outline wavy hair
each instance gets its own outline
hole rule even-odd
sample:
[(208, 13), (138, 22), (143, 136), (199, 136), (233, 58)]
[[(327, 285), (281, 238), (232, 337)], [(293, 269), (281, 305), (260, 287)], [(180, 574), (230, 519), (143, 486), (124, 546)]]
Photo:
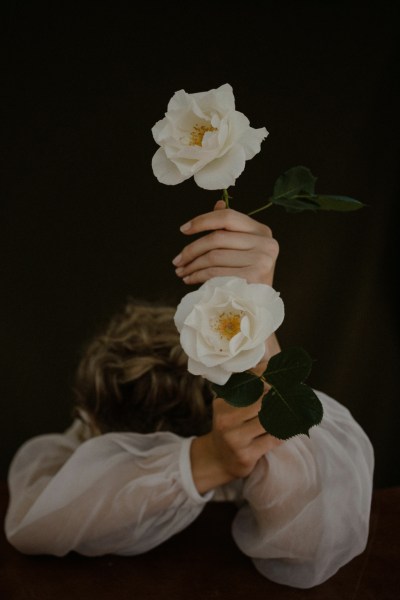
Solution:
[(211, 405), (213, 396), (209, 383), (201, 377), (190, 374), (187, 370), (187, 357), (181, 347), (177, 330), (173, 320), (175, 309), (171, 307), (152, 305), (130, 299), (124, 308), (112, 318), (104, 332), (97, 336), (88, 344), (77, 369), (74, 386), (75, 403), (75, 414), (81, 417), (85, 415), (100, 433), (115, 431), (130, 431), (144, 433), (159, 431), (170, 431), (182, 436), (200, 435), (209, 431), (211, 427)]

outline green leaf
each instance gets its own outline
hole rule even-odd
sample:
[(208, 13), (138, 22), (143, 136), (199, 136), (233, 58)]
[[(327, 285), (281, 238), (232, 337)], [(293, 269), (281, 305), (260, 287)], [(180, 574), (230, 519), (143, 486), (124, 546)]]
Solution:
[[(286, 439), (302, 433), (307, 434), (310, 428), (321, 421), (323, 414), (322, 405), (312, 388), (303, 383), (311, 371), (312, 359), (304, 349), (298, 347), (294, 347), (282, 351), (271, 358), (265, 371), (263, 377), (271, 387), (268, 393), (263, 397), (261, 409), (258, 414), (260, 422), (266, 431), (280, 439)], [(264, 389), (264, 384), (262, 379), (251, 372), (233, 374), (225, 385), (212, 384), (212, 388), (216, 394), (232, 406), (239, 407), (245, 407), (254, 403), (262, 396)]]
[(313, 361), (307, 352), (303, 348), (297, 347), (294, 347), (283, 350), (269, 359), (267, 368), (263, 374), (263, 376), (270, 385), (279, 389), (282, 387), (286, 389), (296, 384), (304, 382), (310, 373)]
[(357, 210), (364, 206), (363, 203), (353, 198), (347, 196), (329, 195), (317, 195), (313, 197), (313, 201), (317, 203), (320, 210), (329, 210), (346, 212), (349, 211)]
[(271, 200), (273, 202), (282, 197), (289, 198), (304, 194), (311, 196), (314, 194), (315, 184), (317, 178), (313, 176), (311, 172), (307, 167), (301, 166), (297, 166), (291, 168), (281, 175), (278, 178), (275, 183), (273, 193)]
[(258, 414), (260, 422), (266, 431), (277, 438), (284, 440), (303, 433), (309, 435), (309, 429), (313, 426), (317, 425), (321, 422), (323, 415), (323, 406), (313, 390), (309, 386), (300, 383), (291, 388), (278, 390), (274, 387), (265, 395), (262, 402), (262, 406)]
[(320, 204), (315, 201), (316, 196), (308, 196), (304, 194), (301, 196), (292, 196), (288, 197), (284, 196), (275, 198), (271, 198), (271, 203), (277, 205), (281, 206), (285, 208), (287, 212), (295, 213), (300, 212), (307, 210), (315, 211), (321, 209)]
[[(284, 207), (286, 211), (294, 213), (308, 210), (314, 211), (318, 210), (351, 211), (361, 208), (365, 204), (355, 199), (347, 196), (333, 195), (323, 195), (315, 193), (315, 185), (317, 178), (313, 176), (311, 172), (307, 167), (301, 166), (297, 166), (288, 170), (277, 179), (274, 186), (272, 197), (269, 199), (271, 204), (275, 204)], [(258, 211), (252, 211), (252, 214)]]
[(259, 414), (259, 419), (265, 430), (280, 439), (286, 439), (302, 433), (307, 434), (310, 428), (321, 421), (323, 414), (323, 409), (321, 403), (312, 388), (303, 383), (309, 375), (311, 370), (313, 361), (307, 352), (299, 347), (294, 347), (282, 351), (270, 359), (263, 376), (272, 389), (264, 396)]
[(255, 402), (262, 396), (264, 389), (264, 385), (260, 378), (249, 372), (232, 374), (227, 383), (222, 386), (215, 384), (210, 385), (217, 395), (233, 406), (238, 407), (243, 407), (251, 405)]

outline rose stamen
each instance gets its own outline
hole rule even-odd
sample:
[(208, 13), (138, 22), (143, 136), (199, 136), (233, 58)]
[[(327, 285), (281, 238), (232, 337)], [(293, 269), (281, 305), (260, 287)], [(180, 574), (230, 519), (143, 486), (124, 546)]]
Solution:
[(206, 132), (213, 132), (217, 130), (217, 129), (210, 125), (201, 125), (195, 124), (190, 134), (190, 138), (189, 145), (193, 146), (194, 145), (202, 146), (203, 138)]
[(216, 320), (213, 325), (213, 329), (219, 333), (221, 337), (226, 339), (229, 341), (238, 333), (240, 332), (241, 318), (241, 313), (228, 312), (228, 313), (222, 312)]

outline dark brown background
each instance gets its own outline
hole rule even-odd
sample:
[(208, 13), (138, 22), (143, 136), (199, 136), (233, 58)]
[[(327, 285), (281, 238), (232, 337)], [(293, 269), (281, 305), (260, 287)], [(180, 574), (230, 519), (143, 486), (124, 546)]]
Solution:
[(172, 93), (182, 88), (191, 93), (231, 83), (238, 109), (249, 117), (252, 127), (266, 126), (270, 134), (231, 190), (234, 208), (247, 212), (265, 201), (278, 175), (291, 166), (304, 163), (318, 178), (319, 192), (351, 195), (368, 205), (355, 213), (286, 214), (280, 207), (258, 216), (270, 225), (281, 247), (275, 286), (285, 302), (286, 318), (279, 331), (282, 346), (302, 345), (316, 360), (309, 382), (346, 405), (370, 436), (376, 452), (376, 487), (400, 484), (398, 437), (400, 418), (398, 384), (399, 359), (398, 284), (398, 111), (397, 68), (399, 63), (397, 3), (282, 2), (245, 4), (234, 9), (230, 3), (165, 5), (147, 4), (140, 15), (135, 10), (94, 3), (91, 9), (66, 4), (64, 11), (52, 3), (45, 9), (23, 4), (2, 9), (2, 52), (3, 156), (1, 162), (1, 421), (1, 474), (4, 478), (11, 458), (21, 442), (34, 435), (63, 429), (69, 423), (72, 378), (81, 346), (129, 295), (176, 302), (189, 290), (176, 279), (171, 262), (184, 243), (177, 227), (193, 215), (210, 210), (219, 194), (199, 189), (192, 180), (174, 187), (159, 185), (151, 170), (151, 158), (157, 148), (149, 130), (163, 115)]

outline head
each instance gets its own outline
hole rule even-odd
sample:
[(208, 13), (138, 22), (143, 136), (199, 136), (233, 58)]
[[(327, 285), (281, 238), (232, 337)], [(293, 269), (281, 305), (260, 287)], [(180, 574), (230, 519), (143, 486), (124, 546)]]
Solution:
[(190, 374), (187, 370), (187, 358), (180, 345), (179, 335), (173, 320), (175, 309), (171, 307), (150, 305), (129, 301), (122, 311), (114, 316), (104, 331), (90, 342), (81, 359), (75, 378), (75, 406), (77, 414), (89, 419), (94, 428), (102, 433), (113, 431), (130, 431), (144, 433), (159, 431), (171, 431), (183, 436), (200, 435), (210, 430), (212, 393), (208, 382), (201, 377)]

